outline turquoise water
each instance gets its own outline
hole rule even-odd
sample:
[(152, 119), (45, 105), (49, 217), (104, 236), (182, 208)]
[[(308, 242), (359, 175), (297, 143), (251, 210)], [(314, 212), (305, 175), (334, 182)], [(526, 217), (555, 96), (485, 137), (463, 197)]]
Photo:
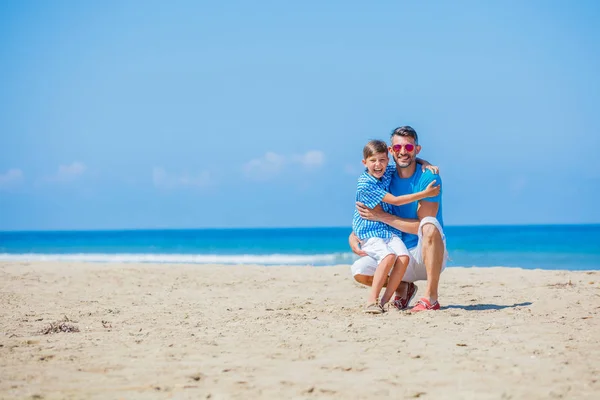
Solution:
[[(0, 260), (58, 260), (112, 262), (127, 262), (212, 263), (237, 264), (241, 263), (305, 265), (349, 264), (356, 258), (350, 251), (346, 242), (351, 228), (290, 228), (286, 229), (225, 229), (169, 230), (93, 231), (30, 232), (0, 232)], [(600, 270), (600, 225), (557, 225), (553, 226), (502, 226), (446, 227), (447, 242), (452, 266), (506, 266), (528, 268), (584, 270)]]

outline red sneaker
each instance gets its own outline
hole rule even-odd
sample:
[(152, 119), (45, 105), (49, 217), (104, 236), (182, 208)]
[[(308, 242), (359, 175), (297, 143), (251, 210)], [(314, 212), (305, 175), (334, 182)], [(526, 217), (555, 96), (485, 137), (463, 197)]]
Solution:
[(440, 305), (438, 301), (436, 301), (432, 304), (430, 301), (425, 298), (421, 298), (417, 303), (411, 310), (411, 312), (418, 312), (428, 310), (440, 310)]
[(418, 288), (414, 283), (410, 282), (408, 284), (407, 294), (405, 298), (400, 298), (402, 297), (396, 295), (392, 305), (399, 310), (403, 310), (407, 308), (412, 300), (415, 296), (417, 292)]

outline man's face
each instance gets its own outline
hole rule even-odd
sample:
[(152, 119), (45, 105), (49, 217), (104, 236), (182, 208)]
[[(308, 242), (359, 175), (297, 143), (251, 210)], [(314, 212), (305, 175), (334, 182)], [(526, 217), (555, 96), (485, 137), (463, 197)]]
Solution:
[(390, 146), (389, 151), (392, 153), (394, 161), (399, 168), (406, 168), (410, 166), (415, 160), (417, 156), (420, 151), (421, 147), (415, 144), (415, 142), (413, 138), (406, 136), (401, 136), (395, 135), (392, 139), (392, 146)]

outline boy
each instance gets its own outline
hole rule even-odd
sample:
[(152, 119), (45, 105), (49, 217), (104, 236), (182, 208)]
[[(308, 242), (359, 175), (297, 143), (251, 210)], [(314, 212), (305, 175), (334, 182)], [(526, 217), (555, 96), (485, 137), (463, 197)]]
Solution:
[[(409, 263), (409, 253), (401, 238), (401, 232), (381, 222), (363, 220), (355, 209), (353, 221), (353, 231), (360, 241), (362, 250), (377, 260), (378, 265), (374, 275), (370, 293), (364, 312), (378, 314), (384, 312), (383, 306), (388, 302), (400, 283)], [(412, 194), (400, 196), (394, 196), (388, 193), (390, 181), (396, 170), (395, 166), (389, 166), (388, 148), (385, 142), (377, 140), (371, 140), (363, 149), (363, 163), (366, 169), (359, 178), (357, 188), (356, 201), (361, 202), (371, 209), (381, 203), (384, 211), (390, 212), (390, 205), (400, 206), (406, 204), (439, 194), (440, 188), (434, 185), (435, 181), (431, 182), (423, 191)], [(379, 295), (389, 274), (387, 287), (379, 303)], [(420, 164), (430, 164), (419, 159)]]

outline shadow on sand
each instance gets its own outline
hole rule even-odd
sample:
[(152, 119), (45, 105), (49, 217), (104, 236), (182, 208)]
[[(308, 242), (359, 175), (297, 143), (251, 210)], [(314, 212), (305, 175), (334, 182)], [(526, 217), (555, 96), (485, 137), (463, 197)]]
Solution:
[(456, 305), (442, 306), (441, 308), (442, 310), (449, 309), (461, 309), (469, 311), (497, 310), (509, 308), (521, 307), (530, 306), (533, 302), (526, 302), (510, 305), (483, 304), (465, 305)]

